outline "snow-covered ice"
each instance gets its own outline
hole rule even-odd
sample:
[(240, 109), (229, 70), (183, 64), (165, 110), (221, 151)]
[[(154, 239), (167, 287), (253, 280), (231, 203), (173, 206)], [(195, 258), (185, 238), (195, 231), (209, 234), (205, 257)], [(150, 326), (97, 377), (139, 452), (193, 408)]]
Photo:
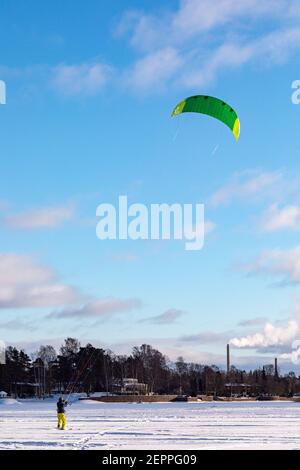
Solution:
[(47, 401), (21, 400), (20, 402), (0, 403), (0, 449), (114, 449), (118, 450), (127, 449), (253, 449), (300, 449), (300, 403), (288, 402), (246, 402), (222, 403), (218, 402), (194, 403), (110, 404), (88, 401), (80, 401), (73, 404), (67, 411), (68, 427), (66, 431), (56, 430), (56, 412), (55, 401)]

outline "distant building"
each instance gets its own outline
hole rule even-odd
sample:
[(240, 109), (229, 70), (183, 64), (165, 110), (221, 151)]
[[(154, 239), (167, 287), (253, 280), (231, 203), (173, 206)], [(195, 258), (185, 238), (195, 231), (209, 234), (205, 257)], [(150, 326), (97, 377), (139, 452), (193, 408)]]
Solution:
[(259, 386), (258, 385), (254, 385), (242, 383), (226, 383), (225, 386), (228, 395), (233, 396), (247, 396), (256, 395), (259, 388)]
[(118, 382), (113, 385), (113, 393), (119, 394), (130, 395), (146, 395), (148, 392), (148, 385), (144, 383), (140, 383), (139, 384), (138, 379), (132, 378), (124, 378), (122, 381)]
[(39, 393), (38, 392), (40, 388), (40, 384), (28, 382), (18, 382), (14, 383), (14, 395), (17, 399), (17, 397), (21, 398), (40, 397)]

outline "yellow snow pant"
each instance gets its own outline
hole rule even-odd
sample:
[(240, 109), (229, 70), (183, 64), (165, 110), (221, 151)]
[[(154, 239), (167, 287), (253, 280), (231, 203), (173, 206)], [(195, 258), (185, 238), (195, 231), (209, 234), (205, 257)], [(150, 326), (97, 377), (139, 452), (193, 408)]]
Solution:
[(57, 414), (58, 420), (58, 428), (62, 428), (60, 429), (65, 430), (66, 424), (66, 417), (64, 413), (59, 413)]

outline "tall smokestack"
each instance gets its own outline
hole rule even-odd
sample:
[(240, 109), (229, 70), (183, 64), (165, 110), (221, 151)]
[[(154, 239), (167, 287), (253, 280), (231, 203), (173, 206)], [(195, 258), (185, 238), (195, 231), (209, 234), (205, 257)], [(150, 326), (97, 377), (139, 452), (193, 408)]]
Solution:
[(276, 356), (275, 361), (275, 377), (278, 377), (278, 361)]
[(229, 374), (230, 370), (230, 346), (231, 345), (227, 344), (227, 374)]

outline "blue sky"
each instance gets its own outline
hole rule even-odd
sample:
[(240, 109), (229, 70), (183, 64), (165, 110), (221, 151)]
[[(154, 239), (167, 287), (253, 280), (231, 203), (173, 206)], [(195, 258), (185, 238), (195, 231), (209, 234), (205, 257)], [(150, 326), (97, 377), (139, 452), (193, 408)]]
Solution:
[[(188, 360), (224, 363), (225, 342), (233, 339), (235, 362), (244, 365), (268, 362), (275, 353), (282, 356), (282, 363), (288, 362), (292, 341), (299, 338), (300, 222), (298, 122), (300, 107), (291, 103), (291, 83), (299, 77), (300, 27), (300, 7), (292, 0), (245, 0), (239, 6), (232, 0), (191, 0), (154, 2), (88, 1), (38, 1), (2, 0), (0, 8), (0, 78), (7, 84), (7, 105), (0, 106), (1, 198), (0, 319), (1, 337), (8, 343), (17, 343), (34, 350), (42, 342), (57, 344), (66, 336), (78, 336), (83, 343), (90, 341), (119, 352), (129, 352), (133, 345), (148, 341), (174, 359), (181, 354)], [(102, 202), (117, 203), (119, 194), (126, 194), (131, 203), (205, 203), (208, 227), (204, 249), (199, 252), (186, 252), (182, 241), (99, 241), (96, 237), (96, 206)], [(177, 102), (191, 94), (210, 94), (226, 100), (237, 110), (241, 121), (241, 137), (237, 144), (227, 128), (216, 121), (201, 116), (185, 115), (172, 120), (169, 115)]]

